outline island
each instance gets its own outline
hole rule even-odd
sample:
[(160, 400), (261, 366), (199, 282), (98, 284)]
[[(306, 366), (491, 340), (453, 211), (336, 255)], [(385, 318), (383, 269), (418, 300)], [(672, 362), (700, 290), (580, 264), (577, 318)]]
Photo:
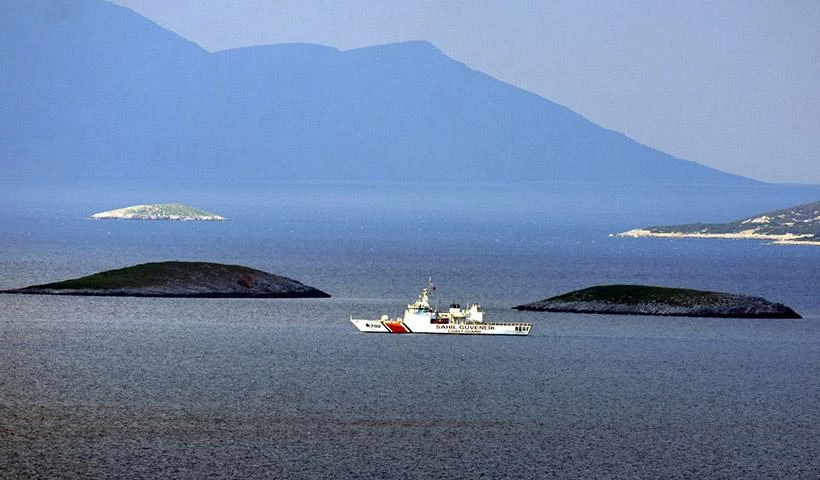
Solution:
[(204, 262), (167, 261), (141, 264), (124, 268), (106, 271), (70, 280), (3, 291), (1, 293), (59, 295), (154, 297), (235, 298), (320, 298), (331, 297), (327, 293), (289, 278), (275, 275), (244, 266)]
[(701, 223), (667, 226), (658, 226), (639, 228), (616, 234), (622, 237), (700, 238), (747, 239), (771, 240), (777, 244), (807, 245), (820, 246), (820, 201), (766, 213), (722, 224), (707, 224)]
[(129, 220), (162, 220), (185, 221), (222, 221), (226, 220), (224, 216), (217, 215), (195, 208), (181, 204), (175, 203), (168, 203), (166, 204), (152, 204), (131, 206), (118, 209), (101, 212), (93, 214), (90, 218), (95, 220), (104, 219)]
[(702, 317), (795, 319), (802, 318), (797, 312), (782, 304), (769, 302), (764, 298), (737, 294), (655, 286), (633, 285), (603, 285), (583, 289), (548, 298), (544, 300), (514, 307), (515, 310), (560, 312), (669, 316)]

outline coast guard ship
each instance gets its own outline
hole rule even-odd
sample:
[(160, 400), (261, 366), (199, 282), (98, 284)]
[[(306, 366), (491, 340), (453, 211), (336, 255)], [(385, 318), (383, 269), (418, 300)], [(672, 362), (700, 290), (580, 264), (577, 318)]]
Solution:
[(484, 312), (478, 304), (471, 304), (466, 310), (457, 304), (452, 304), (447, 312), (440, 312), (435, 308), (431, 307), (429, 297), (433, 288), (431, 281), (427, 287), (423, 288), (416, 301), (407, 305), (403, 317), (392, 319), (387, 315), (382, 315), (379, 320), (355, 319), (351, 315), (350, 320), (361, 332), (382, 333), (417, 333), (440, 334), (471, 334), (494, 335), (528, 335), (532, 328), (532, 323), (496, 323), (484, 322), (483, 318)]

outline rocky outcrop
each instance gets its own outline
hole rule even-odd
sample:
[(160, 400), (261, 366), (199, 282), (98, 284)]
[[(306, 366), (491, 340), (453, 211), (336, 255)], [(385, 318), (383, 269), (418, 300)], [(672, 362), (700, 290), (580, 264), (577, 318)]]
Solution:
[(727, 293), (638, 285), (605, 285), (578, 290), (536, 302), (513, 307), (518, 310), (587, 313), (674, 316), (742, 318), (802, 318), (799, 314), (785, 305), (771, 302), (759, 297)]
[(1, 293), (64, 295), (157, 297), (252, 298), (311, 298), (330, 297), (327, 293), (289, 278), (275, 275), (243, 266), (201, 262), (178, 262), (172, 261), (141, 264), (121, 269), (111, 270), (71, 280), (4, 291)]
[(186, 221), (222, 221), (226, 220), (224, 217), (185, 205), (174, 203), (168, 204), (159, 204), (137, 205), (93, 214), (90, 218), (97, 220), (104, 219), (127, 220), (163, 220)]

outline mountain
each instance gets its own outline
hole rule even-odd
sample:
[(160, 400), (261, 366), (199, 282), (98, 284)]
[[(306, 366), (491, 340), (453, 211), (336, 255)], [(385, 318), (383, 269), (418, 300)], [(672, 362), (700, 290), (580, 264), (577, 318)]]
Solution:
[(77, 176), (106, 179), (189, 178), (231, 180), (295, 180), (304, 179), (424, 182), (433, 180), (631, 182), (742, 184), (751, 180), (675, 158), (599, 126), (563, 106), (490, 77), (448, 57), (430, 43), (418, 41), (341, 51), (330, 47), (302, 44), (269, 45), (210, 53), (128, 9), (99, 0), (36, 0), (0, 3), (0, 97), (5, 108), (0, 116), (0, 158), (7, 176)]
[(820, 201), (752, 216), (727, 223), (715, 224), (696, 223), (680, 225), (647, 227), (631, 230), (617, 235), (626, 237), (702, 238), (755, 239), (774, 240), (778, 243), (793, 243), (811, 245), (820, 245)]

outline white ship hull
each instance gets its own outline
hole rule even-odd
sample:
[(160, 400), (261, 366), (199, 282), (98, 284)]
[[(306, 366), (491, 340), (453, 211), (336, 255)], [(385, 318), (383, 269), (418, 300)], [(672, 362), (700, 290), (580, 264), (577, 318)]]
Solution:
[(490, 335), (528, 335), (532, 327), (532, 324), (522, 323), (510, 324), (502, 323), (458, 323), (415, 325), (411, 326), (400, 320), (378, 320), (356, 319), (351, 318), (351, 322), (362, 332), (379, 333), (414, 333), (437, 334), (467, 334)]
[(387, 315), (383, 315), (380, 320), (360, 319), (354, 319), (351, 315), (350, 320), (359, 331), (373, 333), (405, 333), (491, 335), (528, 335), (532, 327), (531, 323), (492, 323), (483, 321), (484, 312), (478, 304), (473, 304), (467, 309), (463, 309), (457, 304), (452, 304), (447, 312), (440, 312), (430, 306), (428, 294), (433, 290), (431, 282), (429, 288), (424, 288), (415, 303), (408, 304), (402, 318), (390, 319)]

